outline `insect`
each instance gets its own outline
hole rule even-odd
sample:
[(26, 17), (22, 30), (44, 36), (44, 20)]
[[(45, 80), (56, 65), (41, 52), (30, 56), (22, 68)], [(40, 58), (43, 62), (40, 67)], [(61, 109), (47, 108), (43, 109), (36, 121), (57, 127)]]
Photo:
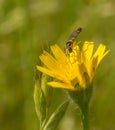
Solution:
[(65, 51), (68, 50), (70, 52), (72, 52), (72, 46), (75, 41), (75, 40), (82, 30), (82, 28), (78, 28), (77, 30), (73, 31), (68, 40), (66, 43), (66, 45), (64, 49)]

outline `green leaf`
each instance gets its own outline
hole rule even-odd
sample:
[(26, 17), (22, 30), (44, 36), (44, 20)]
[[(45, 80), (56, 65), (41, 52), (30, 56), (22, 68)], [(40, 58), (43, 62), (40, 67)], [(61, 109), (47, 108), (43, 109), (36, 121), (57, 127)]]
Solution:
[(65, 113), (67, 109), (69, 102), (69, 100), (66, 101), (58, 107), (56, 111), (51, 115), (45, 126), (43, 130), (55, 130), (55, 129), (58, 125)]

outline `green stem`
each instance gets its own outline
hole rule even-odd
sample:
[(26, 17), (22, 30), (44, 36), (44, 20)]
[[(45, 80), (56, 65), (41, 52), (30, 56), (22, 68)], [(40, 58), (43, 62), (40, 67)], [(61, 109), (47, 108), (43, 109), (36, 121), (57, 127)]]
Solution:
[(82, 116), (82, 120), (83, 130), (89, 130), (89, 114), (88, 110), (89, 112), (88, 108), (88, 104), (86, 104), (81, 106), (80, 107)]
[(81, 112), (82, 120), (83, 130), (89, 130), (90, 129), (89, 126), (89, 104), (92, 93), (92, 88), (94, 87), (90, 86), (85, 89), (80, 89), (76, 91), (68, 91), (70, 96), (76, 104), (77, 105), (79, 106)]

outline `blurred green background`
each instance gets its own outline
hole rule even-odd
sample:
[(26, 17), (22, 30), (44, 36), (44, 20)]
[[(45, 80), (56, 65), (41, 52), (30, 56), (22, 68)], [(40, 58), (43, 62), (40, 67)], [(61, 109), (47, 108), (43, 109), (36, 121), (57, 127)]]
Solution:
[[(34, 79), (36, 71), (35, 70), (35, 66), (39, 61), (38, 57), (44, 48), (49, 45), (57, 43), (63, 48), (65, 43), (69, 36), (72, 31), (79, 27), (83, 27), (83, 32), (79, 36), (78, 40), (84, 41), (85, 40), (94, 41), (97, 45), (102, 42), (107, 45), (107, 46), (111, 51), (107, 57), (102, 61), (101, 65), (98, 70), (94, 84), (94, 91), (92, 101), (90, 105), (90, 118), (91, 130), (115, 130), (115, 63), (115, 0), (0, 0), (0, 130), (39, 130), (39, 121), (36, 116), (33, 98)], [(76, 130), (74, 129), (82, 130), (79, 111), (75, 106), (74, 103), (71, 103), (65, 116), (59, 126), (57, 130)], [(63, 90), (58, 90), (53, 100), (58, 102), (61, 100), (60, 93), (64, 94)]]

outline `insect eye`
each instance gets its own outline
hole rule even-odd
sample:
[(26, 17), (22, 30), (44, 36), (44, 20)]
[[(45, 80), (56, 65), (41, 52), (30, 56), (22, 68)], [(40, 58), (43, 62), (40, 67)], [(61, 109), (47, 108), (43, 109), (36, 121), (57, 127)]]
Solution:
[(69, 40), (66, 44), (67, 46), (71, 46), (72, 42), (70, 41)]

